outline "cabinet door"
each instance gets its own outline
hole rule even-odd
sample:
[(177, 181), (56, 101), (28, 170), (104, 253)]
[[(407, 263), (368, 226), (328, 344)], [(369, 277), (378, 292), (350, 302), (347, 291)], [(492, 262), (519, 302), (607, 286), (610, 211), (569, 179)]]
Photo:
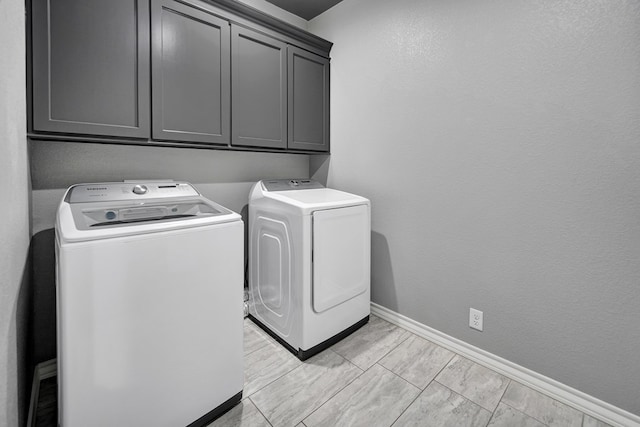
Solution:
[(149, 138), (149, 19), (148, 0), (32, 0), (33, 56), (33, 129), (38, 131)]
[(152, 73), (153, 115), (152, 138), (162, 140), (186, 141), (228, 145), (229, 141), (230, 115), (229, 110), (230, 100), (229, 83), (230, 53), (230, 32), (229, 23), (205, 12), (172, 0), (152, 0)]
[(295, 149), (317, 151), (329, 151), (329, 60), (325, 58), (292, 46), (288, 46), (288, 71), (289, 75), (288, 88), (288, 148)]
[(287, 141), (286, 70), (286, 44), (251, 30), (233, 25), (232, 30), (232, 91), (233, 95), (232, 106), (233, 127), (232, 132), (232, 145), (277, 148), (286, 148)]

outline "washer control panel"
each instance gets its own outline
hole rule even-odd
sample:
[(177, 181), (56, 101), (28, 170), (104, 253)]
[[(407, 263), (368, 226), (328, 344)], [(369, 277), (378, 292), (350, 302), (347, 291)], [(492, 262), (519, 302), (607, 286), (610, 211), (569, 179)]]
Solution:
[(266, 191), (278, 191), (297, 190), (314, 189), (325, 188), (323, 185), (316, 181), (307, 179), (280, 179), (276, 180), (266, 180), (262, 181), (263, 186)]
[(68, 192), (65, 199), (69, 203), (83, 203), (113, 201), (124, 201), (143, 200), (159, 198), (187, 197), (200, 195), (196, 189), (190, 184), (185, 182), (164, 181), (150, 182), (125, 182), (115, 183), (81, 184), (72, 187)]

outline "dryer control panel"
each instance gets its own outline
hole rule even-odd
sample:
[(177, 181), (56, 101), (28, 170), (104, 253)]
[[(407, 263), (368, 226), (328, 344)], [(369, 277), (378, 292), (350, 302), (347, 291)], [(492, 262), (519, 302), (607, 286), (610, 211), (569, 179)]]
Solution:
[(280, 179), (276, 180), (266, 180), (262, 181), (265, 191), (280, 191), (295, 190), (314, 189), (325, 188), (323, 185), (316, 181), (308, 179)]

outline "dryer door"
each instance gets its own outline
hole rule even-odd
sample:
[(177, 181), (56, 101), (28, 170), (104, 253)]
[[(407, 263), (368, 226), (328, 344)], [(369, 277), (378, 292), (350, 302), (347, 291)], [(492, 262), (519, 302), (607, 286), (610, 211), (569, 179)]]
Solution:
[(313, 213), (313, 284), (312, 299), (314, 311), (318, 313), (325, 311), (366, 291), (370, 284), (370, 229), (369, 210), (367, 204), (349, 207), (317, 211)]

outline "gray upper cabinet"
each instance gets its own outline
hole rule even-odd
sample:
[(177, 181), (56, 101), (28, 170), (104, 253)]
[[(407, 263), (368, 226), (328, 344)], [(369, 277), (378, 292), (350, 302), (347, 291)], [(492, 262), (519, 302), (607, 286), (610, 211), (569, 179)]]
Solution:
[(287, 144), (287, 44), (241, 26), (232, 25), (232, 67), (231, 71), (232, 91), (232, 145), (241, 146), (280, 148), (285, 149)]
[(230, 23), (208, 13), (173, 0), (152, 0), (152, 93), (153, 97), (152, 116), (153, 120), (152, 137), (159, 140), (184, 141), (228, 145), (230, 140)]
[(148, 0), (54, 0), (32, 0), (32, 124), (34, 131), (109, 136), (148, 138), (150, 133), (149, 58), (149, 15)]
[(157, 145), (204, 147), (260, 151), (329, 152), (329, 53), (333, 44), (299, 28), (281, 21), (237, 0), (27, 0), (31, 35), (28, 88), (29, 103), (28, 130), (30, 138), (40, 139), (112, 142)]
[(329, 63), (328, 59), (293, 46), (288, 46), (288, 149), (311, 151), (329, 151)]

